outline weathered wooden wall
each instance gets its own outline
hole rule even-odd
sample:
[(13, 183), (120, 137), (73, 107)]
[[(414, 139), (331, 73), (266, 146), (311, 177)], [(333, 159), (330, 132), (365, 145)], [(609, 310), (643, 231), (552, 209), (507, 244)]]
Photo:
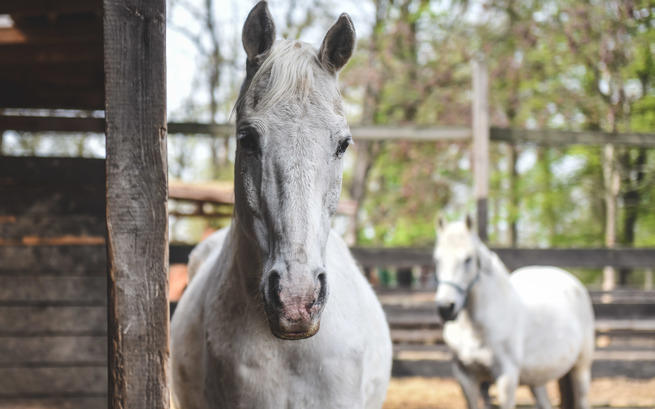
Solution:
[(0, 162), (0, 408), (76, 408), (102, 409), (107, 407), (106, 275), (106, 257), (103, 243), (105, 235), (104, 160), (1, 157)]

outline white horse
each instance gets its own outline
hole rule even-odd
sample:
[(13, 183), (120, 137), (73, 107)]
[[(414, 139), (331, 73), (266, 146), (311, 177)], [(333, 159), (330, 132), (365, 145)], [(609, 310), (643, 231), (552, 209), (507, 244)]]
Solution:
[(247, 73), (237, 104), (237, 148), (235, 166), (235, 217), (230, 227), (216, 233), (196, 248), (191, 256), (192, 277), (172, 320), (172, 377), (173, 403), (178, 409), (293, 408), (380, 409), (384, 400), (390, 375), (392, 352), (389, 331), (381, 306), (340, 237), (330, 230), (330, 220), (336, 209), (341, 187), (342, 157), (351, 140), (337, 85), (337, 74), (352, 54), (356, 35), (350, 18), (344, 13), (329, 30), (318, 53), (310, 44), (289, 40), (275, 41), (275, 27), (265, 1), (253, 7), (244, 25), (242, 39), (247, 55)]
[(515, 390), (519, 384), (530, 386), (539, 409), (551, 408), (545, 388), (547, 382), (558, 378), (563, 408), (588, 409), (589, 405), (587, 397), (591, 376), (592, 357), (594, 348), (594, 318), (591, 300), (585, 288), (574, 276), (559, 268), (538, 266), (521, 268), (510, 276), (500, 259), (483, 244), (472, 230), (471, 221), (468, 217), (465, 222), (457, 222), (446, 225), (440, 219), (437, 233), (438, 239), (434, 255), (437, 266), (438, 287), (436, 297), (438, 312), (444, 322), (444, 340), (454, 352), (453, 371), (464, 393), (469, 409), (477, 408), (480, 395), (484, 400), (485, 406), (490, 407), (488, 391), (489, 384), (495, 381), (500, 408), (506, 409), (515, 407)]

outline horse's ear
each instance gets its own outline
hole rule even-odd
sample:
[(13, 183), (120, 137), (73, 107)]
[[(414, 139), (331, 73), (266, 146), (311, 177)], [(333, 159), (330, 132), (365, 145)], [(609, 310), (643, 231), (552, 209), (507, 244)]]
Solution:
[(250, 12), (244, 24), (242, 34), (242, 43), (247, 55), (247, 60), (251, 63), (255, 62), (257, 57), (268, 52), (271, 48), (275, 40), (275, 26), (266, 1), (259, 1)]
[(467, 214), (465, 219), (465, 223), (468, 230), (471, 231), (472, 231), (473, 225), (473, 221), (470, 215), (471, 214)]
[(340, 15), (337, 21), (328, 31), (323, 41), (318, 54), (321, 64), (330, 72), (335, 73), (339, 71), (347, 62), (350, 58), (354, 49), (356, 36), (354, 26), (348, 14), (344, 13)]

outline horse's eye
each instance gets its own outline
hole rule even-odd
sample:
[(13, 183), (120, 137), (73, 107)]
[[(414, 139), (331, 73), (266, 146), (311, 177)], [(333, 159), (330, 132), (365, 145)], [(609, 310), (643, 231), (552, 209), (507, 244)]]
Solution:
[(247, 127), (240, 130), (237, 135), (237, 139), (239, 146), (245, 153), (252, 154), (260, 154), (259, 138), (259, 134), (253, 127)]
[(471, 265), (472, 261), (472, 257), (470, 256), (468, 256), (465, 260), (464, 262), (467, 267), (469, 267)]
[(342, 139), (341, 139), (337, 148), (335, 155), (337, 158), (341, 158), (347, 149), (348, 147), (352, 142), (352, 136), (348, 136)]

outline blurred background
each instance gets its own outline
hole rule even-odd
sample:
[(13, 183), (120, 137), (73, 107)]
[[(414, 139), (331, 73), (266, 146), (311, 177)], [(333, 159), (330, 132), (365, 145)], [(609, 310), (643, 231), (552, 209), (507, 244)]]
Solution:
[[(457, 385), (449, 377), (449, 355), (443, 345), (432, 302), (435, 283), (430, 253), (435, 240), (436, 214), (452, 220), (476, 213), (471, 139), (473, 60), (484, 60), (489, 81), (488, 104), (491, 139), (489, 147), (488, 242), (494, 248), (564, 249), (655, 248), (655, 1), (545, 0), (541, 1), (487, 0), (270, 0), (269, 6), (277, 25), (278, 37), (299, 38), (318, 47), (327, 29), (342, 11), (350, 13), (358, 34), (357, 51), (340, 75), (340, 85), (356, 144), (346, 154), (342, 198), (334, 226), (353, 248), (385, 307), (395, 343), (394, 376), (386, 408), (464, 407)], [(245, 56), (241, 44), (241, 26), (254, 1), (222, 0), (169, 0), (167, 30), (169, 207), (171, 251), (171, 297), (174, 302), (186, 286), (184, 261), (190, 246), (231, 221), (234, 139), (232, 110), (245, 70)], [(652, 407), (655, 387), (655, 302), (652, 290), (652, 265), (624, 262), (604, 268), (602, 262), (577, 262), (572, 270), (591, 289), (599, 322), (592, 402), (597, 406)], [(103, 158), (105, 154), (104, 135), (95, 133), (0, 131), (0, 156)], [(103, 111), (84, 110), (0, 108), (0, 116), (18, 115), (102, 118)], [(0, 29), (10, 30), (16, 23), (9, 14), (0, 14)], [(518, 402), (531, 403), (526, 394)], [(393, 249), (381, 256), (378, 249)]]
[[(491, 126), (526, 129), (599, 130), (610, 132), (653, 132), (655, 128), (655, 35), (653, 5), (651, 1), (535, 1), (483, 0), (476, 1), (382, 0), (334, 1), (272, 0), (269, 4), (277, 24), (278, 36), (302, 39), (318, 46), (328, 26), (344, 11), (352, 15), (358, 34), (358, 50), (339, 78), (351, 125), (469, 126), (471, 122), (471, 58), (483, 54), (488, 62)], [(622, 246), (651, 246), (655, 244), (655, 151), (642, 147), (616, 147), (609, 156), (602, 145), (539, 146), (528, 142), (508, 143), (492, 142), (490, 149), (489, 238), (493, 245), (535, 247), (601, 247), (610, 242)], [(346, 159), (343, 197), (351, 205), (336, 226), (352, 244), (382, 246), (431, 246), (435, 240), (434, 222), (437, 211), (453, 219), (473, 211), (471, 168), (468, 140), (425, 143), (358, 140)], [(241, 26), (251, 2), (216, 0), (171, 0), (168, 5), (168, 106), (170, 122), (228, 124), (244, 71), (245, 57), (240, 40)], [(232, 177), (234, 137), (186, 134), (169, 136), (169, 170), (171, 182), (196, 183), (204, 181), (229, 188)], [(0, 145), (3, 154), (104, 156), (103, 136), (75, 135), (65, 139), (44, 134), (22, 135), (7, 130)], [(215, 228), (225, 224), (227, 219), (171, 217), (171, 241), (197, 242), (208, 227)], [(643, 272), (620, 277), (625, 284), (644, 285)], [(589, 283), (600, 283), (600, 271), (585, 276)], [(616, 221), (607, 223), (609, 209)]]

